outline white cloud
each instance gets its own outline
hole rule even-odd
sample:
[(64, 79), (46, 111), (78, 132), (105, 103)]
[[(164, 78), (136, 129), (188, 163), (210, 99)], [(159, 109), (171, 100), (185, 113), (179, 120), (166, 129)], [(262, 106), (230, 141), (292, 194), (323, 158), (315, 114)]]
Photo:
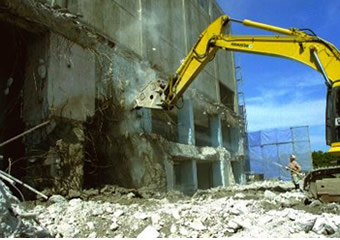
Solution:
[(266, 102), (261, 104), (248, 104), (247, 107), (248, 131), (255, 131), (263, 129), (284, 127), (297, 126), (303, 126), (324, 125), (325, 121), (325, 100), (315, 99), (317, 100), (310, 100), (302, 102), (293, 101), (288, 103), (283, 102), (283, 103)]
[(247, 105), (248, 103), (253, 104), (261, 104), (270, 101), (276, 101), (274, 100), (278, 98), (286, 95), (291, 92), (290, 91), (289, 89), (282, 89), (276, 90), (260, 88), (260, 89), (257, 90), (261, 93), (260, 94), (259, 96), (251, 97), (246, 99)]
[(279, 86), (283, 87), (288, 86), (286, 87), (291, 87), (292, 85), (296, 87), (304, 87), (321, 86), (319, 87), (325, 86), (324, 81), (324, 80), (321, 74), (311, 69), (307, 69), (311, 71), (300, 71), (295, 74), (294, 74), (287, 76), (277, 76), (275, 79)]

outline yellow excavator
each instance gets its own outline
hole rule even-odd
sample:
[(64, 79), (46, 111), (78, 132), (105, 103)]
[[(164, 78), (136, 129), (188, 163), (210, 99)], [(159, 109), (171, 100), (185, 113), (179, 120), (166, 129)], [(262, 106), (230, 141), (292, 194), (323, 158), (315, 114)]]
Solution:
[[(223, 15), (210, 24), (201, 34), (198, 40), (189, 53), (174, 75), (167, 80), (156, 79), (148, 83), (136, 97), (136, 108), (144, 107), (149, 108), (171, 110), (195, 78), (205, 66), (210, 61), (215, 57), (216, 52), (220, 49), (226, 50), (287, 58), (304, 63), (322, 74), (327, 88), (326, 125), (326, 143), (331, 146), (329, 153), (340, 156), (340, 52), (334, 45), (318, 37), (309, 29), (306, 30), (294, 28), (287, 29), (248, 20), (239, 20)], [(340, 167), (335, 168), (321, 169), (310, 172), (304, 179), (304, 189), (310, 193), (312, 197), (320, 199), (327, 202), (340, 201)], [(241, 23), (246, 26), (257, 28), (280, 34), (281, 35), (249, 36), (244, 35), (238, 36), (224, 33), (227, 24), (231, 22)]]

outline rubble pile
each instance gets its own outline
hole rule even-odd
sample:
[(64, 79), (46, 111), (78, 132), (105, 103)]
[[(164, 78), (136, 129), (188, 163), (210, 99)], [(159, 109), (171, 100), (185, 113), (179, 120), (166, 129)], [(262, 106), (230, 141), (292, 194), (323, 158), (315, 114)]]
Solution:
[(37, 222), (35, 218), (35, 214), (29, 213), (21, 206), (19, 200), (14, 196), (12, 194), (8, 187), (0, 180), (0, 238), (15, 237), (51, 237), (47, 231)]
[[(314, 201), (309, 205), (304, 205), (303, 201), (305, 197), (303, 193), (293, 189), (293, 184), (276, 181), (266, 181), (243, 186), (234, 186), (226, 188), (216, 188), (208, 190), (200, 190), (191, 197), (185, 196), (177, 192), (158, 194), (133, 191), (123, 191), (119, 195), (117, 188), (105, 187), (105, 191), (99, 190), (96, 196), (84, 198), (80, 196), (69, 200), (59, 195), (52, 196), (46, 204), (37, 202), (25, 213), (37, 216), (36, 220), (54, 237), (142, 237), (146, 238), (159, 237), (259, 237), (340, 237), (340, 204), (324, 204), (318, 201)], [(112, 188), (117, 192), (111, 194)]]

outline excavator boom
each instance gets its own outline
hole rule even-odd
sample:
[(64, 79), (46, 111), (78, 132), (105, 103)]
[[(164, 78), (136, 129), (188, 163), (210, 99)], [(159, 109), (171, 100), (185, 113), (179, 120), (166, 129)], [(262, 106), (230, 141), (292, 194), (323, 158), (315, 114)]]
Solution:
[[(198, 40), (177, 70), (175, 74), (167, 80), (156, 79), (150, 82), (140, 93), (136, 99), (136, 107), (142, 107), (171, 110), (176, 104), (186, 90), (205, 66), (209, 62), (214, 58), (216, 53), (219, 49), (256, 54), (280, 57), (291, 59), (302, 63), (318, 71), (323, 75), (328, 92), (327, 100), (326, 123), (326, 137), (327, 144), (331, 145), (330, 153), (340, 155), (340, 52), (334, 45), (320, 38), (313, 33), (309, 34), (295, 28), (288, 29), (247, 20), (242, 21), (229, 18), (225, 15), (218, 18), (205, 29), (201, 34)], [(280, 34), (275, 36), (271, 35), (259, 36), (237, 36), (230, 34), (225, 34), (225, 28), (229, 22), (234, 22), (241, 23), (246, 26), (257, 28)], [(308, 182), (305, 182), (305, 188), (309, 187), (309, 183), (314, 182), (313, 188), (315, 193), (322, 192), (321, 190), (315, 190), (316, 186), (323, 186), (322, 180), (324, 176), (331, 175), (333, 179), (336, 173), (340, 173), (340, 168), (328, 172), (325, 170), (318, 170), (318, 174), (311, 174), (307, 176)], [(339, 197), (331, 197), (331, 199), (340, 199), (340, 190)], [(328, 182), (334, 183), (334, 179)], [(317, 185), (315, 181), (319, 181)]]
[[(278, 27), (247, 20), (241, 21), (232, 19), (225, 15), (216, 19), (200, 36), (198, 40), (176, 72), (174, 76), (170, 77), (168, 82), (157, 80), (149, 84), (150, 90), (147, 85), (137, 99), (137, 107), (142, 107), (171, 109), (196, 77), (210, 60), (212, 60), (219, 49), (287, 58), (303, 63), (322, 73), (326, 81), (327, 85), (331, 85), (340, 79), (340, 54), (336, 47), (320, 38), (295, 29), (286, 29)], [(224, 34), (226, 25), (232, 21), (242, 22), (245, 25), (263, 29), (269, 31), (287, 35), (288, 36), (237, 36)]]

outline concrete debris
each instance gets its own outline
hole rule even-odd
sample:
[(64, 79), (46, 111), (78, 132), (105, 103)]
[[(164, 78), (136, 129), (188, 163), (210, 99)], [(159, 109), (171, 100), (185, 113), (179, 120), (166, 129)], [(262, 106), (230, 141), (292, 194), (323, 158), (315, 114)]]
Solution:
[(114, 231), (118, 229), (119, 227), (117, 223), (115, 222), (113, 222), (110, 226), (110, 230)]
[[(200, 194), (195, 197), (189, 197), (176, 194), (171, 196), (167, 193), (157, 195), (146, 198), (127, 198), (123, 196), (102, 194), (86, 200), (76, 199), (67, 200), (60, 196), (52, 196), (47, 203), (37, 204), (29, 210), (12, 208), (21, 215), (32, 216), (41, 224), (29, 229), (33, 233), (45, 231), (50, 237), (64, 237), (73, 238), (77, 237), (120, 238), (126, 237), (133, 238), (146, 238), (169, 237), (173, 238), (188, 237), (200, 238), (205, 237), (214, 238), (233, 237), (237, 238), (262, 236), (271, 238), (282, 237), (306, 238), (313, 237), (333, 237), (340, 236), (340, 219), (339, 210), (334, 214), (334, 209), (338, 210), (339, 204), (324, 204), (314, 207), (304, 205), (303, 193), (293, 190), (293, 186), (285, 188), (285, 183), (278, 181), (266, 181), (261, 183), (255, 183), (243, 186), (234, 186), (200, 191)], [(12, 236), (14, 227), (18, 222), (17, 218), (4, 210), (5, 203), (2, 199), (1, 214), (12, 217), (0, 222), (0, 227), (4, 237)], [(12, 197), (9, 206), (19, 206), (18, 200)], [(295, 203), (287, 206), (281, 204), (282, 200)], [(284, 193), (282, 189), (288, 189)], [(27, 236), (38, 236), (33, 234)]]
[(264, 193), (264, 197), (270, 200), (273, 200), (276, 196), (276, 194), (268, 190), (267, 189)]
[(52, 195), (49, 199), (50, 202), (55, 203), (59, 203), (67, 201), (63, 196), (59, 195)]
[(96, 238), (97, 236), (98, 235), (94, 232), (93, 232), (89, 234), (88, 237), (89, 238)]
[(127, 194), (127, 198), (130, 199), (134, 198), (135, 196), (135, 194), (131, 192)]
[(113, 215), (114, 215), (115, 218), (117, 218), (123, 215), (124, 213), (124, 211), (119, 209), (115, 211)]
[(145, 220), (149, 217), (149, 215), (145, 213), (142, 213), (138, 212), (134, 214), (134, 216), (136, 219)]
[(154, 227), (150, 226), (146, 227), (137, 237), (137, 238), (150, 239), (157, 238), (161, 235), (160, 234)]
[(311, 201), (313, 202), (308, 206), (313, 207), (318, 207), (322, 205), (322, 202), (318, 200), (313, 200), (315, 201)]
[(202, 231), (202, 230), (206, 230), (206, 228), (201, 221), (196, 219), (196, 220), (193, 221), (190, 225), (191, 228), (195, 230)]
[(242, 193), (238, 193), (236, 194), (235, 194), (234, 198), (237, 199), (244, 199), (246, 195)]
[(171, 233), (173, 234), (177, 232), (177, 228), (175, 224), (172, 224), (170, 230)]
[[(14, 197), (8, 187), (0, 180), (0, 238), (17, 237), (32, 237), (36, 238), (45, 237), (51, 237), (47, 230), (38, 223), (35, 218), (36, 214), (33, 214), (23, 208), (20, 204), (18, 198)], [(39, 210), (39, 208), (36, 209)]]

